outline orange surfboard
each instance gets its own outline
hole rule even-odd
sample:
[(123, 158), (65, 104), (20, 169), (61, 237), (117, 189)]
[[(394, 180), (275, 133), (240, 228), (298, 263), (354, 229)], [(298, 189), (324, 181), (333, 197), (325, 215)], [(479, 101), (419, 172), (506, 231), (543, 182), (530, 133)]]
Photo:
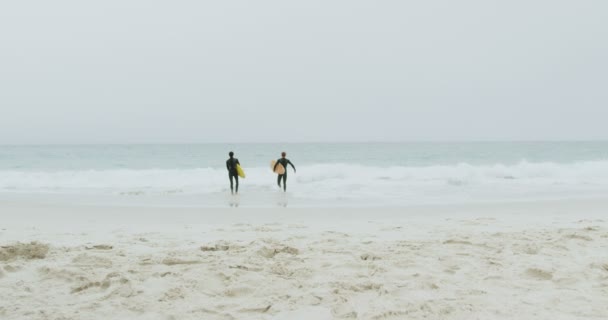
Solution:
[[(285, 174), (285, 169), (282, 164), (279, 163), (276, 168), (273, 172), (277, 174)], [(271, 170), (273, 170), (275, 165), (277, 161), (276, 160), (272, 160), (271, 163), (271, 167), (270, 165)]]

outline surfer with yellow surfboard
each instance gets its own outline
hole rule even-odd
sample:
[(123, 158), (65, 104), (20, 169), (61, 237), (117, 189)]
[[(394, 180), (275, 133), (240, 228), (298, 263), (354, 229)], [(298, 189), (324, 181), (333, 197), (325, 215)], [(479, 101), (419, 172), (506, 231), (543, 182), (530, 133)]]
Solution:
[(291, 165), (294, 171), (294, 173), (296, 173), (296, 169), (289, 159), (286, 158), (286, 152), (282, 152), (281, 154), (281, 158), (275, 161), (274, 160), (272, 166), (273, 172), (274, 172), (278, 174), (277, 183), (280, 189), (281, 185), (281, 180), (283, 180), (283, 189), (285, 193), (286, 191), (287, 170), (287, 164)]
[[(226, 162), (227, 169), (229, 174), (230, 184), (231, 193), (233, 194), (238, 193), (239, 183), (239, 176), (244, 178), (245, 176), (244, 172), (240, 166), (239, 160), (236, 158), (234, 158), (234, 152), (230, 151), (229, 154), (229, 158)], [(234, 188), (233, 179), (236, 183), (236, 188)]]

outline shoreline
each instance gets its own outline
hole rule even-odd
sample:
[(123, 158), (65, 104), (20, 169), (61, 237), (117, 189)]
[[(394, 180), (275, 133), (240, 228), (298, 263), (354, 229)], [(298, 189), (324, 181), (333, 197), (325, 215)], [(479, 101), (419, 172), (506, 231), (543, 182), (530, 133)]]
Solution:
[(273, 223), (277, 219), (306, 221), (342, 219), (407, 219), (422, 216), (457, 216), (468, 217), (489, 215), (506, 217), (514, 215), (534, 214), (534, 216), (551, 214), (556, 215), (565, 215), (569, 214), (602, 217), (608, 210), (608, 199), (595, 197), (552, 200), (495, 202), (396, 206), (383, 206), (349, 207), (345, 206), (293, 207), (217, 207), (137, 205), (126, 206), (113, 204), (107, 205), (56, 203), (29, 201), (0, 201), (1, 215), (5, 219), (4, 223), (32, 218), (58, 220), (62, 217), (73, 219), (95, 217), (99, 219), (114, 219), (119, 216), (123, 219), (134, 219), (138, 220), (147, 216), (161, 222), (169, 222), (174, 219), (192, 219), (192, 223), (211, 222), (231, 222), (231, 219), (254, 218), (261, 222), (269, 221)]

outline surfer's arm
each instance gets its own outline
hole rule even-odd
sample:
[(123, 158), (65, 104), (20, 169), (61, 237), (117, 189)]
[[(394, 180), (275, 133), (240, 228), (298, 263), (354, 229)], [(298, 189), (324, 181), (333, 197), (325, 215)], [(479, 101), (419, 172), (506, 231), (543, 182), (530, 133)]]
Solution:
[(230, 171), (230, 168), (229, 161), (226, 161), (226, 166), (228, 171)]
[(277, 166), (278, 166), (279, 162), (277, 161), (274, 166), (273, 169), (273, 171), (275, 171)]
[(292, 164), (294, 163), (290, 163), (292, 162), (288, 160), (288, 164), (291, 165), (294, 171), (295, 174), (296, 170), (296, 169), (294, 165)]

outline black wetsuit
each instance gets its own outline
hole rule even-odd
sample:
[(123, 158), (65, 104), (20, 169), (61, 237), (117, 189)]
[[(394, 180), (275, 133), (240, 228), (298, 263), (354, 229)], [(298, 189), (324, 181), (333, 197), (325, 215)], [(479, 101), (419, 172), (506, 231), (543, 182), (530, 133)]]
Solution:
[(278, 159), (273, 169), (274, 171), (278, 165), (279, 164), (281, 164), (285, 169), (285, 173), (283, 174), (279, 174), (277, 179), (277, 183), (280, 188), (281, 186), (281, 180), (283, 180), (283, 188), (285, 192), (286, 190), (287, 170), (287, 164), (291, 165), (294, 171), (294, 173), (296, 172), (296, 168), (295, 167), (291, 162), (291, 161), (285, 158), (282, 158)]
[(240, 165), (239, 160), (236, 158), (230, 157), (226, 162), (227, 169), (229, 174), (231, 192), (235, 194), (235, 190), (233, 186), (233, 178), (235, 179), (236, 183), (236, 193), (238, 193), (239, 182), (239, 178), (237, 170), (237, 165)]

